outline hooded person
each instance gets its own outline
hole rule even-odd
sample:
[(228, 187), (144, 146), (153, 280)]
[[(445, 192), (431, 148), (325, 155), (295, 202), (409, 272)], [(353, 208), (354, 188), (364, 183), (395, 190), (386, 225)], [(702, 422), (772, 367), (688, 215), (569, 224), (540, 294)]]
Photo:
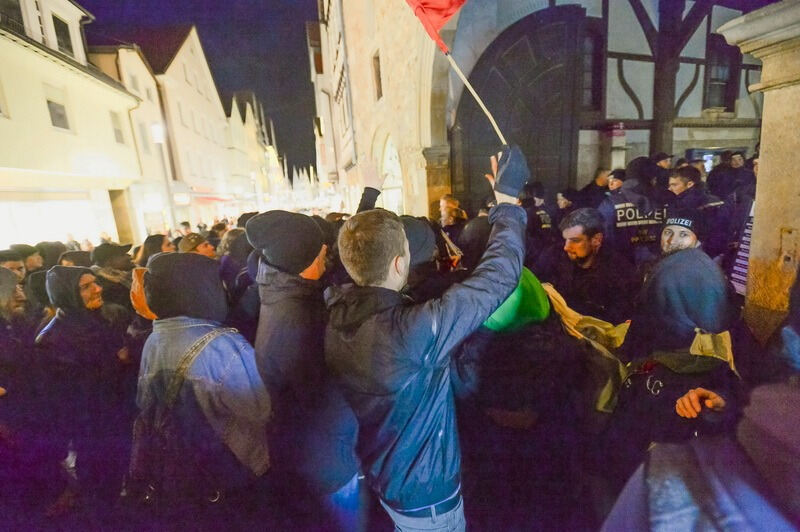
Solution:
[[(409, 245), (411, 258), (408, 282), (402, 293), (418, 303), (439, 297), (454, 283), (463, 279), (466, 274), (466, 270), (447, 271), (440, 271), (436, 259), (438, 249), (436, 235), (432, 226), (427, 220), (404, 215), (399, 217), (404, 229)], [(467, 223), (465, 227), (470, 227), (469, 233), (462, 232), (461, 239), (469, 239), (474, 233), (475, 224), (481, 225), (486, 217), (478, 217)]]
[[(619, 393), (618, 404), (604, 436), (607, 463), (617, 476), (611, 475), (617, 482), (623, 482), (640, 462), (650, 442), (681, 442), (698, 433), (706, 434), (723, 432), (732, 428), (742, 392), (736, 369), (729, 331), (739, 317), (739, 309), (734, 300), (732, 290), (719, 266), (702, 250), (694, 248), (681, 250), (666, 256), (657, 263), (639, 294), (638, 307), (619, 355), (624, 360), (632, 360), (628, 366), (629, 374)], [(730, 407), (723, 416), (700, 419), (686, 419), (674, 415), (675, 402), (689, 390), (698, 387), (721, 390), (729, 399)]]
[(20, 254), (13, 250), (10, 249), (6, 250), (0, 250), (0, 267), (10, 270), (15, 274), (19, 283), (23, 283), (26, 277), (26, 272), (24, 260)]
[(91, 257), (91, 253), (87, 251), (79, 251), (70, 250), (62, 253), (59, 257), (57, 263), (59, 265), (85, 267), (90, 268), (92, 264)]
[(25, 317), (25, 296), (15, 274), (4, 268), (0, 268), (0, 498), (4, 522), (8, 524), (30, 522), (31, 501), (42, 500), (41, 478), (49, 478), (48, 466), (54, 465), (42, 453), (46, 434), (43, 428), (42, 409), (38, 400), (41, 382), (38, 360), (33, 350), (33, 331)]
[(130, 312), (133, 310), (130, 302), (131, 272), (135, 266), (129, 253), (132, 246), (112, 243), (103, 243), (92, 249), (91, 256), (93, 265), (91, 269), (96, 276), (98, 284), (102, 287), (105, 301), (121, 306)]
[[(152, 257), (143, 278), (147, 306), (157, 318), (153, 323), (153, 331), (145, 343), (140, 367), (136, 402), (139, 412), (134, 426), (158, 427), (165, 408), (171, 408), (176, 429), (162, 435), (167, 449), (148, 449), (162, 455), (163, 471), (173, 471), (174, 475), (154, 479), (143, 457), (147, 456), (146, 442), (135, 441), (129, 474), (132, 484), (158, 482), (163, 492), (157, 495), (171, 501), (175, 519), (196, 520), (209, 527), (211, 515), (202, 511), (216, 506), (220, 523), (235, 517), (236, 504), (244, 504), (257, 479), (267, 471), (270, 463), (266, 439), (267, 423), (271, 414), (270, 398), (257, 371), (252, 346), (235, 330), (221, 326), (227, 314), (227, 305), (216, 261), (194, 253), (162, 253)], [(198, 513), (186, 514), (188, 508), (194, 508)]]
[(43, 258), (36, 247), (25, 244), (15, 244), (10, 246), (11, 250), (16, 252), (22, 259), (24, 261), (27, 274), (29, 274), (43, 268)]
[(51, 267), (59, 263), (59, 259), (63, 253), (67, 251), (66, 245), (58, 241), (49, 242), (45, 241), (36, 244), (35, 247), (39, 252), (42, 258), (43, 263), (42, 265), (42, 269), (47, 270)]
[[(358, 465), (354, 450), (357, 427), (355, 416), (328, 374), (325, 364), (323, 343), (326, 319), (321, 278), (325, 271), (327, 247), (323, 233), (312, 218), (301, 214), (276, 210), (260, 214), (247, 222), (247, 238), (260, 255), (257, 276), (261, 305), (255, 348), (258, 369), (274, 401), (275, 417), (271, 449), (274, 453), (276, 467), (274, 479), (279, 489), (289, 496), (288, 505), (309, 496), (317, 498), (316, 511), (310, 511), (304, 502), (302, 512), (318, 524), (334, 520), (344, 529), (356, 529), (358, 504)], [(328, 510), (329, 515), (319, 511), (320, 506)]]
[(123, 473), (126, 442), (130, 435), (130, 427), (121, 412), (126, 397), (133, 393), (120, 385), (126, 368), (123, 363), (127, 358), (125, 331), (127, 323), (112, 306), (105, 303), (102, 290), (90, 268), (56, 266), (47, 271), (46, 288), (51, 304), (57, 309), (55, 316), (37, 336), (36, 343), (43, 352), (42, 360), (48, 371), (47, 382), (48, 402), (54, 415), (53, 432), (56, 436), (62, 453), (66, 457), (68, 442), (72, 442), (76, 455), (77, 485), (71, 485), (58, 502), (59, 507), (79, 492), (81, 496), (98, 499), (98, 508), (107, 510), (119, 492)]
[[(769, 376), (772, 381), (754, 388), (734, 432), (725, 436), (701, 436), (683, 444), (664, 444), (654, 447), (632, 475), (605, 522), (603, 530), (677, 529), (690, 530), (724, 529), (734, 523), (743, 530), (796, 530), (800, 520), (800, 428), (796, 407), (800, 402), (800, 284), (796, 282), (792, 292), (788, 317), (775, 333), (768, 356), (760, 362), (780, 366), (780, 371)], [(680, 418), (700, 419), (716, 416), (733, 407), (724, 390), (712, 388), (692, 388), (675, 403), (673, 415)]]

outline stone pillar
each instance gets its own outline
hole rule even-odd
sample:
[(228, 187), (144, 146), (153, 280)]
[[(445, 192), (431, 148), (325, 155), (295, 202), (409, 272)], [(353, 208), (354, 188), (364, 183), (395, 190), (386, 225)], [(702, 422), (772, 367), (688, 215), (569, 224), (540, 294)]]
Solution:
[(444, 195), (452, 193), (452, 187), (450, 169), (450, 145), (441, 145), (422, 149), (426, 162), (427, 186), (429, 205), (429, 217), (433, 219), (439, 219), (439, 198)]
[(762, 341), (769, 336), (785, 315), (788, 308), (790, 288), (794, 282), (800, 257), (800, 182), (797, 175), (800, 168), (800, 137), (797, 133), (797, 125), (800, 121), (800, 0), (784, 0), (730, 21), (718, 30), (730, 44), (740, 47), (743, 53), (752, 54), (763, 62), (761, 81), (749, 87), (750, 91), (762, 91), (764, 96), (758, 180), (745, 312), (745, 318), (753, 331)]

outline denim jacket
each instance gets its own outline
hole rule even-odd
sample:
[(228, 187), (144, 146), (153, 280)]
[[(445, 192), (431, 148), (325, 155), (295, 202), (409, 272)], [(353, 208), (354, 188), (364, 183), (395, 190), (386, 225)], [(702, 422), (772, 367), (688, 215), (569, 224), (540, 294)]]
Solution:
[[(201, 352), (189, 369), (175, 407), (176, 415), (185, 421), (191, 419), (205, 419), (213, 432), (232, 453), (241, 465), (255, 475), (260, 476), (270, 467), (266, 434), (271, 411), (270, 398), (256, 367), (252, 346), (238, 333), (226, 333), (211, 341)], [(182, 357), (194, 342), (221, 324), (211, 321), (180, 316), (153, 321), (153, 330), (144, 347), (138, 379), (137, 405), (142, 411), (155, 401), (164, 399), (167, 387)]]

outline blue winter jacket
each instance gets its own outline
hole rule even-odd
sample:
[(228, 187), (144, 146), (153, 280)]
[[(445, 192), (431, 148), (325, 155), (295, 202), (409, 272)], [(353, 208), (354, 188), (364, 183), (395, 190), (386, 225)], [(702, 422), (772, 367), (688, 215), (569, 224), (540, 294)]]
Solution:
[[(227, 332), (212, 340), (201, 352), (189, 369), (175, 406), (175, 413), (179, 426), (186, 428), (186, 443), (201, 454), (205, 453), (204, 462), (211, 465), (218, 488), (236, 487), (246, 482), (249, 477), (262, 475), (268, 469), (269, 461), (266, 434), (271, 411), (270, 399), (256, 367), (253, 349), (239, 333)], [(182, 357), (195, 341), (214, 329), (221, 327), (219, 323), (207, 320), (180, 316), (154, 321), (152, 333), (145, 344), (139, 373), (137, 397), (137, 405), (142, 412), (154, 402), (164, 400), (167, 388)]]
[(412, 510), (443, 502), (456, 494), (460, 484), (460, 455), (453, 393), (450, 380), (450, 358), (457, 346), (481, 325), (515, 288), (521, 273), (524, 251), (525, 211), (520, 207), (502, 204), (492, 208), (489, 220), (493, 225), (488, 247), (480, 263), (469, 278), (447, 290), (441, 298), (414, 305), (398, 292), (378, 287), (348, 287), (326, 293), (330, 314), (325, 339), (326, 361), (358, 419), (359, 429), (356, 451), (369, 484), (387, 504), (398, 510)]

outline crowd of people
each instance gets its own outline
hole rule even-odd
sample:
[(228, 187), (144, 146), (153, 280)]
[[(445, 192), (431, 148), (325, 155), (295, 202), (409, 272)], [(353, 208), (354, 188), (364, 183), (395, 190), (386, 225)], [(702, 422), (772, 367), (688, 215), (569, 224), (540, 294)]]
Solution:
[[(374, 206), (381, 190), (367, 186), (356, 214), (320, 217), (282, 211), (254, 212), (194, 232), (187, 221), (178, 237), (153, 233), (137, 249), (107, 241), (88, 251), (52, 241), (0, 250), (0, 511), (8, 528), (381, 530), (536, 529), (712, 528), (735, 521), (746, 528), (791, 529), (800, 522), (800, 493), (797, 489), (797, 374), (800, 370), (800, 285), (793, 290), (789, 315), (766, 346), (758, 343), (742, 320), (743, 293), (736, 286), (746, 268), (758, 159), (728, 152), (708, 177), (699, 161), (675, 161), (664, 153), (633, 159), (625, 169), (600, 169), (584, 189), (560, 191), (552, 205), (541, 182), (532, 180), (524, 155), (514, 146), (491, 160), (493, 195), (471, 220), (453, 195), (440, 199), (440, 221), (397, 215)], [(725, 481), (750, 488), (725, 491)]]

